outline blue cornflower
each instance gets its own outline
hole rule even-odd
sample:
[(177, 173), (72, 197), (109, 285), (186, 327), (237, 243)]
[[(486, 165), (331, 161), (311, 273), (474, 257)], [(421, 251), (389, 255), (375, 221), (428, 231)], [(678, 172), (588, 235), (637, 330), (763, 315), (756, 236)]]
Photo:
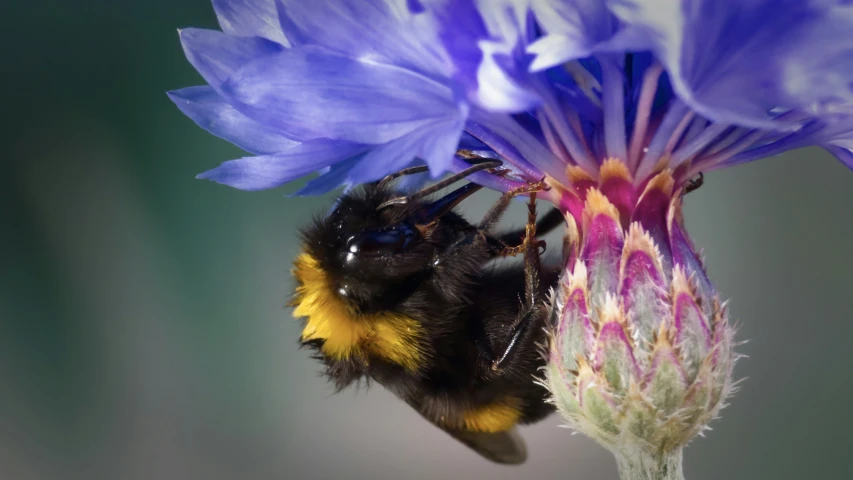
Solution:
[[(434, 174), (465, 167), (453, 154), (460, 145), (502, 158), (527, 180), (546, 174), (567, 185), (566, 165), (576, 165), (593, 175), (606, 157), (623, 159), (639, 182), (664, 158), (672, 168), (682, 167), (680, 178), (810, 145), (825, 147), (849, 166), (853, 164), (853, 116), (850, 85), (853, 39), (849, 34), (851, 7), (842, 1), (758, 0), (743, 1), (517, 0), (333, 0), (318, 2), (291, 0), (213, 0), (223, 32), (186, 28), (179, 33), (186, 55), (209, 85), (169, 92), (176, 104), (202, 127), (252, 153), (199, 176), (249, 191), (270, 188), (317, 171), (324, 173), (301, 192), (308, 194), (373, 180), (413, 162), (427, 163)], [(480, 180), (499, 190), (512, 187), (514, 182), (480, 176)]]
[[(179, 33), (187, 57), (209, 85), (170, 92), (170, 96), (182, 111), (207, 130), (257, 155), (228, 162), (199, 176), (246, 190), (269, 189), (318, 170), (324, 174), (301, 190), (307, 194), (320, 193), (343, 184), (355, 184), (376, 179), (421, 157), (436, 175), (463, 163), (454, 157), (473, 103), (485, 95), (497, 99), (491, 103), (502, 110), (522, 110), (533, 100), (529, 93), (497, 78), (489, 91), (477, 88), (483, 55), (476, 42), (490, 34), (471, 3), (457, 2), (427, 11), (416, 2), (372, 0), (342, 0), (315, 2), (296, 0), (213, 0), (223, 32), (186, 28)], [(490, 73), (494, 78), (506, 75), (494, 66)], [(456, 29), (454, 19), (464, 22), (465, 29)]]
[(187, 29), (180, 34), (188, 58), (209, 84), (169, 93), (177, 105), (200, 126), (252, 153), (199, 176), (245, 190), (269, 189), (314, 172), (321, 173), (298, 193), (313, 194), (374, 180), (414, 163), (427, 164), (434, 175), (466, 168), (469, 155), (500, 159), (511, 172), (503, 177), (479, 172), (472, 180), (500, 191), (543, 178), (551, 190), (542, 194), (567, 214), (566, 269), (552, 299), (554, 326), (545, 381), (568, 422), (615, 452), (624, 478), (679, 478), (682, 446), (708, 425), (732, 390), (732, 328), (681, 219), (681, 196), (698, 174), (813, 145), (823, 147), (853, 169), (853, 3), (845, 0), (213, 0), (223, 32)]

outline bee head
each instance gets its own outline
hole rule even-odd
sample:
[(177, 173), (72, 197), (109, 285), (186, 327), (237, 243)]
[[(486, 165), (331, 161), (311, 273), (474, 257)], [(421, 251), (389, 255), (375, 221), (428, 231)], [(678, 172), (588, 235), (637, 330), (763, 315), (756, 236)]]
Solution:
[(370, 184), (357, 191), (348, 193), (340, 198), (335, 209), (326, 217), (316, 219), (313, 225), (303, 233), (305, 253), (315, 260), (318, 268), (322, 271), (330, 288), (347, 301), (359, 306), (374, 306), (384, 298), (391, 296), (399, 297), (398, 289), (405, 289), (407, 284), (420, 282), (432, 269), (440, 253), (475, 228), (452, 211), (453, 207), (479, 189), (477, 185), (469, 184), (436, 200), (413, 200), (400, 204), (382, 205), (401, 194), (397, 191), (375, 184)]

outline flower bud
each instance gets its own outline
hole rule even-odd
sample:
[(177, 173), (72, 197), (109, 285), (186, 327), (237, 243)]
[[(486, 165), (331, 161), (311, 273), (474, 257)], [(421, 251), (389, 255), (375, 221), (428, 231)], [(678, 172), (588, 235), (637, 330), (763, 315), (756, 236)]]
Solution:
[(732, 391), (732, 367), (736, 357), (732, 351), (733, 329), (729, 326), (726, 307), (721, 304), (685, 231), (681, 215), (681, 191), (674, 191), (671, 172), (662, 171), (648, 181), (640, 194), (635, 193), (626, 169), (612, 159), (602, 167), (598, 182), (588, 182), (581, 208), (569, 209), (567, 238), (565, 247), (566, 269), (552, 297), (552, 328), (545, 382), (558, 408), (571, 427), (595, 439), (620, 457), (620, 469), (639, 459), (660, 459), (673, 452), (680, 466), (680, 448), (705, 429)]

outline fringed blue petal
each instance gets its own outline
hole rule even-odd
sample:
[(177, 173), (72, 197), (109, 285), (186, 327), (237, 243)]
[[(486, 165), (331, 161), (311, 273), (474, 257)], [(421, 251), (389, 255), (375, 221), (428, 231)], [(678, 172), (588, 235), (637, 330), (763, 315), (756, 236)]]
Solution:
[(678, 96), (698, 113), (717, 122), (765, 129), (796, 129), (800, 122), (781, 122), (774, 112), (779, 107), (790, 109), (810, 109), (817, 113), (850, 101), (853, 95), (853, 6), (849, 2), (786, 0), (709, 0), (661, 2), (652, 0), (608, 0), (610, 7), (628, 27), (644, 38), (664, 64)]
[(365, 150), (364, 146), (352, 143), (323, 139), (298, 144), (276, 154), (247, 157), (225, 162), (216, 168), (198, 175), (197, 178), (210, 180), (239, 189), (252, 191), (273, 188), (357, 155)]
[(285, 150), (299, 143), (286, 137), (278, 130), (248, 118), (230, 105), (209, 86), (199, 86), (186, 88), (168, 93), (169, 97), (178, 107), (185, 114), (201, 127), (216, 136), (226, 140), (247, 151), (256, 154), (271, 154)]
[(410, 12), (404, 1), (372, 0), (343, 0), (321, 1), (295, 0), (277, 0), (282, 23), (288, 35), (298, 37), (302, 43), (316, 45), (355, 58), (363, 58), (395, 65), (423, 73), (450, 73), (450, 63), (435, 46), (436, 39), (435, 26), (421, 22)]
[(286, 46), (290, 45), (278, 21), (275, 0), (213, 0), (213, 6), (223, 32), (230, 35), (247, 37), (258, 36), (271, 40)]
[(352, 58), (313, 47), (306, 46), (287, 50), (273, 57), (257, 61), (236, 72), (221, 88), (226, 99), (249, 116), (299, 139), (328, 138), (376, 144), (392, 141), (416, 130), (442, 122), (456, 123), (462, 114), (449, 87), (415, 72), (392, 65)]
[(234, 72), (256, 60), (270, 57), (284, 50), (283, 46), (275, 42), (259, 37), (240, 37), (227, 35), (219, 31), (191, 28), (187, 28), (179, 32), (180, 39), (187, 58), (190, 62), (208, 83), (217, 90)]

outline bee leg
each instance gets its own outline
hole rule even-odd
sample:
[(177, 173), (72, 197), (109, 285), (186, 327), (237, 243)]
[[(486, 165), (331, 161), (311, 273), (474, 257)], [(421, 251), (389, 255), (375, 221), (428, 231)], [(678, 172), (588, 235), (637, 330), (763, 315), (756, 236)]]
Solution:
[(524, 311), (516, 324), (512, 329), (505, 350), (498, 357), (493, 359), (491, 365), (492, 371), (498, 372), (502, 370), (506, 365), (511, 363), (513, 356), (519, 349), (518, 345), (523, 343), (525, 337), (538, 313), (537, 309), (529, 309)]
[[(536, 229), (538, 236), (548, 234), (560, 225), (565, 225), (566, 220), (564, 215), (558, 208), (552, 207), (549, 212), (537, 220)], [(527, 227), (506, 233), (500, 235), (499, 240), (509, 246), (521, 246)]]
[(531, 191), (528, 206), (528, 219), (523, 244), (524, 256), (525, 296), (520, 313), (509, 332), (508, 340), (503, 352), (492, 360), (491, 369), (499, 372), (505, 365), (510, 364), (514, 354), (519, 350), (519, 344), (523, 343), (532, 325), (541, 311), (541, 301), (542, 295), (540, 281), (540, 255), (538, 245), (535, 239), (536, 233), (536, 193)]
[[(526, 252), (529, 247), (523, 243), (519, 245), (507, 246), (499, 250), (498, 254), (505, 257), (510, 256), (515, 256)], [(540, 255), (545, 252), (546, 246), (546, 241), (542, 240), (537, 240), (532, 242), (539, 250)]]
[[(547, 185), (542, 181), (528, 184), (510, 190), (502, 195), (495, 205), (490, 208), (479, 225), (479, 229), (486, 232), (490, 232), (499, 221), (508, 208), (513, 198), (519, 195), (528, 194), (532, 195), (536, 192), (543, 191), (548, 189)], [(535, 217), (534, 219), (534, 227), (535, 225)]]

